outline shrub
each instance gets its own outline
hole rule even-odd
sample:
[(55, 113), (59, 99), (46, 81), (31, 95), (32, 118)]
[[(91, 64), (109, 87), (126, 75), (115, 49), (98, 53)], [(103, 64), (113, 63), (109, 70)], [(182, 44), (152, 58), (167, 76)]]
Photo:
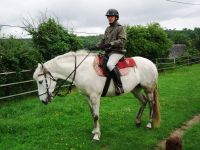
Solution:
[(62, 26), (57, 22), (56, 22), (54, 18), (50, 18), (48, 19), (44, 19), (38, 26), (38, 28), (35, 28), (29, 27), (26, 29), (32, 36), (33, 42), (37, 49), (38, 48), (39, 49), (45, 61), (55, 57), (56, 56), (65, 53), (69, 51), (74, 50), (74, 51), (80, 48), (81, 48), (81, 41), (76, 35), (72, 34), (71, 34)]
[[(27, 80), (31, 80), (32, 78), (32, 72), (26, 73), (20, 73), (19, 71), (26, 69), (34, 69), (37, 65), (37, 63), (42, 61), (42, 57), (37, 49), (33, 48), (33, 44), (29, 41), (31, 40), (16, 39), (13, 37), (11, 37), (7, 39), (0, 39), (0, 63), (1, 67), (0, 72), (14, 71), (18, 72), (15, 74), (5, 75), (1, 75), (0, 78), (0, 84), (5, 84), (9, 83), (22, 81)], [(35, 87), (34, 83), (30, 82), (32, 83), (21, 85), (17, 85), (4, 87), (0, 87), (0, 97), (3, 96), (13, 94), (24, 91), (24, 89), (28, 90), (31, 89), (35, 88)]]
[(133, 56), (137, 55), (145, 57), (153, 60), (154, 59), (160, 57), (168, 57), (169, 53), (169, 50), (172, 45), (172, 41), (168, 39), (167, 35), (164, 30), (160, 27), (160, 25), (156, 23), (153, 23), (146, 26), (140, 26), (142, 25), (136, 26), (127, 26), (126, 30), (127, 32), (127, 40), (126, 47), (129, 56)]

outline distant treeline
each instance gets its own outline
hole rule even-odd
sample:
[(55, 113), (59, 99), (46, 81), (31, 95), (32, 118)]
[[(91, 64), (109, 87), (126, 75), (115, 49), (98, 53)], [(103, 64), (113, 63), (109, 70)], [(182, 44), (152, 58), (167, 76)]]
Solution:
[[(63, 54), (69, 51), (75, 51), (81, 49), (86, 49), (95, 45), (102, 39), (102, 35), (96, 36), (77, 36), (69, 32), (60, 24), (53, 18), (50, 18), (40, 23), (37, 29), (29, 27), (27, 30), (32, 37), (32, 39), (17, 39), (11, 36), (10, 38), (0, 38), (0, 66), (1, 64), (0, 72), (11, 71), (17, 71), (25, 69), (35, 68), (38, 62), (44, 62), (58, 55)], [(126, 48), (128, 52), (126, 56), (135, 56), (137, 55), (152, 59), (160, 57), (169, 57), (169, 51), (173, 44), (184, 44), (187, 46), (188, 54), (195, 54), (199, 53), (200, 47), (200, 28), (196, 28), (193, 30), (187, 29), (179, 30), (165, 30), (157, 23), (152, 23), (145, 26), (140, 25), (136, 26), (126, 26), (127, 37)]]
[[(39, 24), (38, 28), (34, 28), (28, 25), (26, 29), (33, 39), (17, 39), (12, 36), (9, 38), (0, 37), (0, 72), (16, 71), (16, 74), (8, 75), (0, 75), (0, 85), (4, 84), (28, 80), (32, 80), (32, 72), (27, 73), (29, 74), (20, 73), (21, 70), (28, 69), (34, 70), (39, 62), (44, 62), (55, 57), (55, 56), (63, 54), (69, 51), (76, 51), (80, 49), (86, 49), (95, 45), (101, 41), (102, 35), (96, 36), (77, 36), (69, 32), (60, 24), (53, 18), (48, 18), (50, 19), (45, 20)], [(153, 23), (145, 26), (140, 25), (138, 26), (126, 26), (127, 38), (126, 47), (127, 51), (127, 56), (134, 56), (138, 55), (154, 60), (159, 57), (169, 57), (169, 51), (173, 44), (184, 44), (187, 46), (188, 54), (194, 55), (199, 53), (200, 47), (200, 28), (195, 28), (194, 30), (186, 29), (180, 31), (174, 30), (165, 30), (157, 23)], [(0, 87), (0, 96), (2, 96), (23, 92), (24, 89), (28, 89), (33, 90), (35, 86), (31, 81), (30, 84), (26, 84), (14, 87), (9, 86), (7, 87)]]

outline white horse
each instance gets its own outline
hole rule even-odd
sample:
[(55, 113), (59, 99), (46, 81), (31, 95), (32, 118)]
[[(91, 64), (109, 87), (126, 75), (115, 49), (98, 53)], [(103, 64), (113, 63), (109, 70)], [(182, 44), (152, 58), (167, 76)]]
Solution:
[[(72, 81), (74, 78), (74, 84), (85, 94), (88, 99), (89, 104), (93, 119), (94, 119), (94, 128), (92, 132), (94, 135), (93, 140), (99, 140), (100, 136), (99, 111), (101, 94), (103, 90), (106, 79), (105, 77), (99, 76), (96, 73), (93, 67), (94, 58), (98, 54), (90, 53), (89, 55), (87, 51), (80, 51), (78, 52), (70, 52), (63, 55), (58, 56), (51, 60), (50, 60), (43, 64), (39, 64), (34, 73), (33, 77), (37, 82), (39, 98), (43, 103), (47, 104), (53, 97), (53, 93), (55, 89), (56, 85), (56, 80), (61, 79), (65, 80), (69, 76), (68, 81)], [(160, 120), (159, 103), (157, 93), (157, 85), (158, 73), (155, 65), (149, 60), (145, 58), (139, 57), (133, 57), (136, 63), (136, 67), (130, 67), (127, 75), (121, 77), (122, 82), (125, 93), (132, 92), (135, 96), (141, 102), (141, 106), (137, 114), (135, 122), (138, 127), (141, 123), (141, 119), (142, 113), (148, 101), (149, 103), (150, 112), (149, 115), (149, 121), (147, 125), (148, 128), (152, 128), (154, 125), (159, 126)], [(106, 96), (115, 96), (115, 88), (112, 80)], [(74, 68), (78, 66), (75, 74)]]

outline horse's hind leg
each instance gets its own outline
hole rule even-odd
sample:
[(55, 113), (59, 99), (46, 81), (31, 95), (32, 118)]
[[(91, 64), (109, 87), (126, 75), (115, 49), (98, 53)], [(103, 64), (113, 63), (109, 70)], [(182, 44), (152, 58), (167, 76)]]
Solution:
[(139, 86), (137, 86), (132, 92), (136, 98), (140, 101), (141, 105), (141, 107), (140, 107), (138, 112), (136, 116), (135, 123), (138, 128), (141, 124), (141, 118), (144, 110), (147, 103), (147, 99), (144, 94), (143, 94), (141, 90), (143, 89)]
[(149, 110), (150, 108), (149, 117), (149, 121), (147, 125), (147, 128), (152, 128), (153, 119), (154, 111), (154, 107), (155, 103), (153, 95), (153, 92), (149, 91), (146, 91), (147, 96), (149, 101)]
[(150, 112), (149, 113), (149, 123), (147, 125), (148, 128), (157, 127), (159, 127), (160, 123), (160, 111), (159, 106), (158, 91), (157, 84), (154, 85), (147, 88), (145, 88), (145, 92), (147, 96), (149, 103)]

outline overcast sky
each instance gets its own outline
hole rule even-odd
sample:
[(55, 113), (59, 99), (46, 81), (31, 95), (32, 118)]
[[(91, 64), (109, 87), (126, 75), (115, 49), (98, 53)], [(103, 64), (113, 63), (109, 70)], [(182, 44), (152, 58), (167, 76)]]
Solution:
[[(31, 18), (29, 17), (38, 18), (41, 12), (43, 13), (46, 11), (49, 16), (54, 16), (58, 17), (60, 23), (64, 26), (69, 28), (69, 29), (73, 28), (73, 30), (78, 32), (99, 33), (103, 34), (105, 29), (108, 24), (107, 20), (105, 16), (106, 11), (110, 8), (116, 8), (119, 12), (120, 16), (119, 21), (122, 25), (145, 25), (152, 22), (158, 22), (163, 28), (172, 29), (177, 29), (188, 28), (192, 29), (195, 27), (200, 27), (200, 0), (176, 0), (182, 2), (187, 3), (198, 4), (196, 5), (191, 5), (187, 4), (175, 3), (164, 0), (0, 0), (0, 25), (5, 24), (10, 25), (14, 25), (23, 26), (23, 18)], [(15, 28), (2, 27), (1, 34), (14, 34), (22, 37), (27, 35), (26, 33), (22, 33), (23, 29)]]

